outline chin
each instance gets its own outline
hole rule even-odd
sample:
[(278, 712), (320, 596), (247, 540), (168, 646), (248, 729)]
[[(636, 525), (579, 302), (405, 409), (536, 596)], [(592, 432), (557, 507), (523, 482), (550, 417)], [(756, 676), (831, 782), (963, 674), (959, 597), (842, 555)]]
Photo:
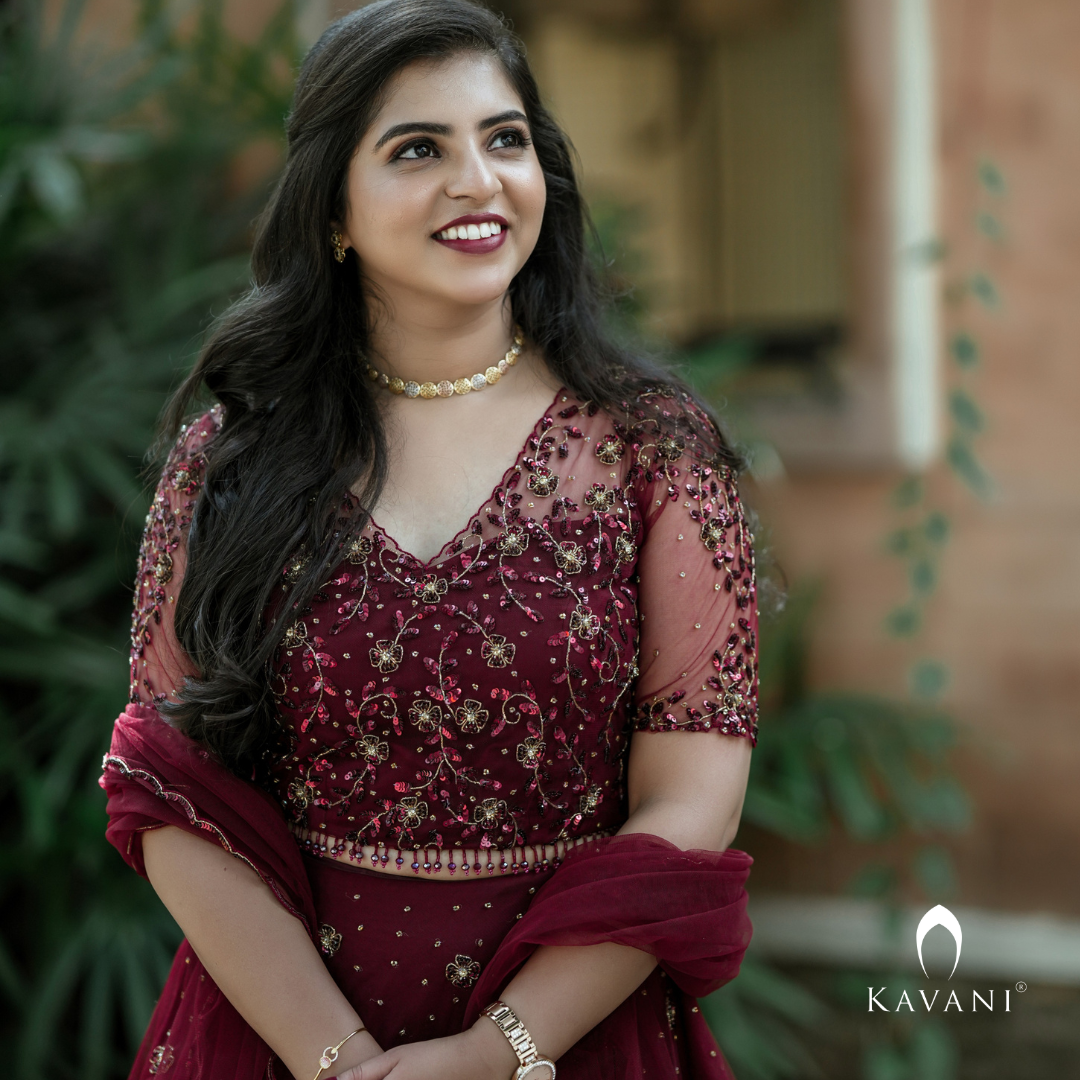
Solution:
[(442, 278), (430, 291), (447, 301), (464, 306), (481, 306), (499, 300), (504, 296), (514, 276), (504, 272), (478, 275), (458, 275), (449, 280)]

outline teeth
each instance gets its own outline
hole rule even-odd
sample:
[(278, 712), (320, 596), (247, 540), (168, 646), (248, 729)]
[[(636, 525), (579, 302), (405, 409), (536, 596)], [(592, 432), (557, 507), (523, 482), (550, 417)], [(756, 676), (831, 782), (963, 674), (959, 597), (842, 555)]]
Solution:
[(436, 234), (439, 239), (446, 240), (462, 240), (466, 239), (475, 240), (501, 234), (502, 228), (500, 223), (492, 221), (485, 221), (478, 225), (474, 224), (448, 227)]

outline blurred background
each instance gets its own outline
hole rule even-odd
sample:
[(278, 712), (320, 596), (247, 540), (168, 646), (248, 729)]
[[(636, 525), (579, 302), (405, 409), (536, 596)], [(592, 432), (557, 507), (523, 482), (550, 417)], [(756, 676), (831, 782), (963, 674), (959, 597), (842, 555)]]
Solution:
[[(763, 567), (762, 732), (738, 844), (756, 858), (750, 889), (756, 936), (740, 978), (703, 1004), (740, 1079), (981, 1080), (1080, 1077), (1080, 514), (1080, 306), (1074, 296), (1080, 271), (1080, 6), (1073, 0), (505, 0), (550, 105), (574, 142), (598, 229), (597, 255), (621, 288), (615, 332), (643, 337), (720, 405), (751, 464), (744, 488), (758, 515)], [(135, 552), (149, 497), (144, 456), (165, 396), (191, 362), (207, 323), (245, 286), (251, 225), (282, 160), (282, 124), (298, 59), (330, 20), (356, 4), (267, 0), (4, 0), (0, 5), (0, 1009), (0, 1075), (103, 1080), (125, 1076), (180, 935), (151, 892), (104, 842), (104, 799), (96, 783), (112, 720), (126, 700), (128, 625)], [(965, 934), (954, 979), (952, 943), (939, 928), (927, 938), (929, 981), (915, 957), (914, 924), (937, 902), (956, 912)], [(915, 990), (957, 990), (961, 1009), (925, 1011)], [(994, 989), (996, 1010), (967, 1008), (971, 992)], [(867, 1010), (869, 986), (888, 986), (886, 1012)], [(894, 1011), (905, 988), (920, 1012)]]

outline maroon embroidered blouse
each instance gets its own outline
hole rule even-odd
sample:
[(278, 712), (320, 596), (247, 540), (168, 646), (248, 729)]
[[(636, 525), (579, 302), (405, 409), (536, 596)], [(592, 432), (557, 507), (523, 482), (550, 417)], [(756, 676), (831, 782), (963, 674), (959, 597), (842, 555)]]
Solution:
[[(311, 604), (287, 631), (273, 663), (274, 688), (290, 746), (271, 769), (273, 790), (293, 825), (360, 843), (396, 847), (482, 848), (547, 843), (617, 829), (626, 818), (624, 764), (632, 730), (707, 730), (755, 739), (757, 695), (755, 582), (752, 540), (740, 503), (734, 473), (718, 456), (718, 436), (692, 403), (660, 393), (643, 395), (614, 416), (562, 388), (485, 504), (431, 561), (417, 560), (371, 520)], [(202, 482), (206, 448), (222, 422), (219, 408), (185, 429), (166, 466), (148, 517), (141, 551), (132, 639), (131, 701), (152, 704), (174, 696), (183, 676), (196, 670), (175, 641), (172, 615), (184, 569), (186, 529)]]

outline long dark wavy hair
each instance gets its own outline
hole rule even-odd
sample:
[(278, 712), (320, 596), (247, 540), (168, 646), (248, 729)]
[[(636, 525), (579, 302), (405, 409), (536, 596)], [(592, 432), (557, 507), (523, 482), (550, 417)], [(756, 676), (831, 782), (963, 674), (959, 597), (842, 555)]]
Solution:
[[(163, 438), (171, 442), (204, 385), (224, 406), (224, 424), (208, 449), (205, 483), (195, 505), (188, 541), (188, 559), (175, 614), (177, 638), (200, 672), (180, 689), (180, 704), (162, 706), (173, 724), (211, 749), (237, 773), (253, 778), (280, 733), (268, 669), (287, 623), (312, 597), (340, 556), (342, 543), (361, 529), (387, 478), (388, 444), (377, 406), (357, 358), (368, 340), (368, 312), (353, 251), (340, 266), (331, 256), (331, 222), (345, 218), (347, 169), (356, 147), (381, 106), (390, 78), (410, 63), (474, 51), (496, 56), (522, 103), (547, 188), (546, 208), (536, 248), (509, 288), (513, 317), (559, 379), (582, 397), (614, 409), (646, 388), (686, 389), (673, 375), (615, 345), (603, 329), (605, 294), (592, 267), (586, 240), (591, 227), (576, 180), (568, 140), (543, 106), (521, 43), (498, 15), (468, 0), (381, 0), (335, 21), (311, 49), (301, 67), (287, 124), (288, 153), (284, 171), (260, 220), (252, 256), (253, 287), (217, 322), (192, 372), (172, 398), (163, 420)], [(283, 567), (300, 552), (306, 553), (305, 567), (282, 599)], [(352, 518), (342, 518), (343, 494), (363, 480)]]

